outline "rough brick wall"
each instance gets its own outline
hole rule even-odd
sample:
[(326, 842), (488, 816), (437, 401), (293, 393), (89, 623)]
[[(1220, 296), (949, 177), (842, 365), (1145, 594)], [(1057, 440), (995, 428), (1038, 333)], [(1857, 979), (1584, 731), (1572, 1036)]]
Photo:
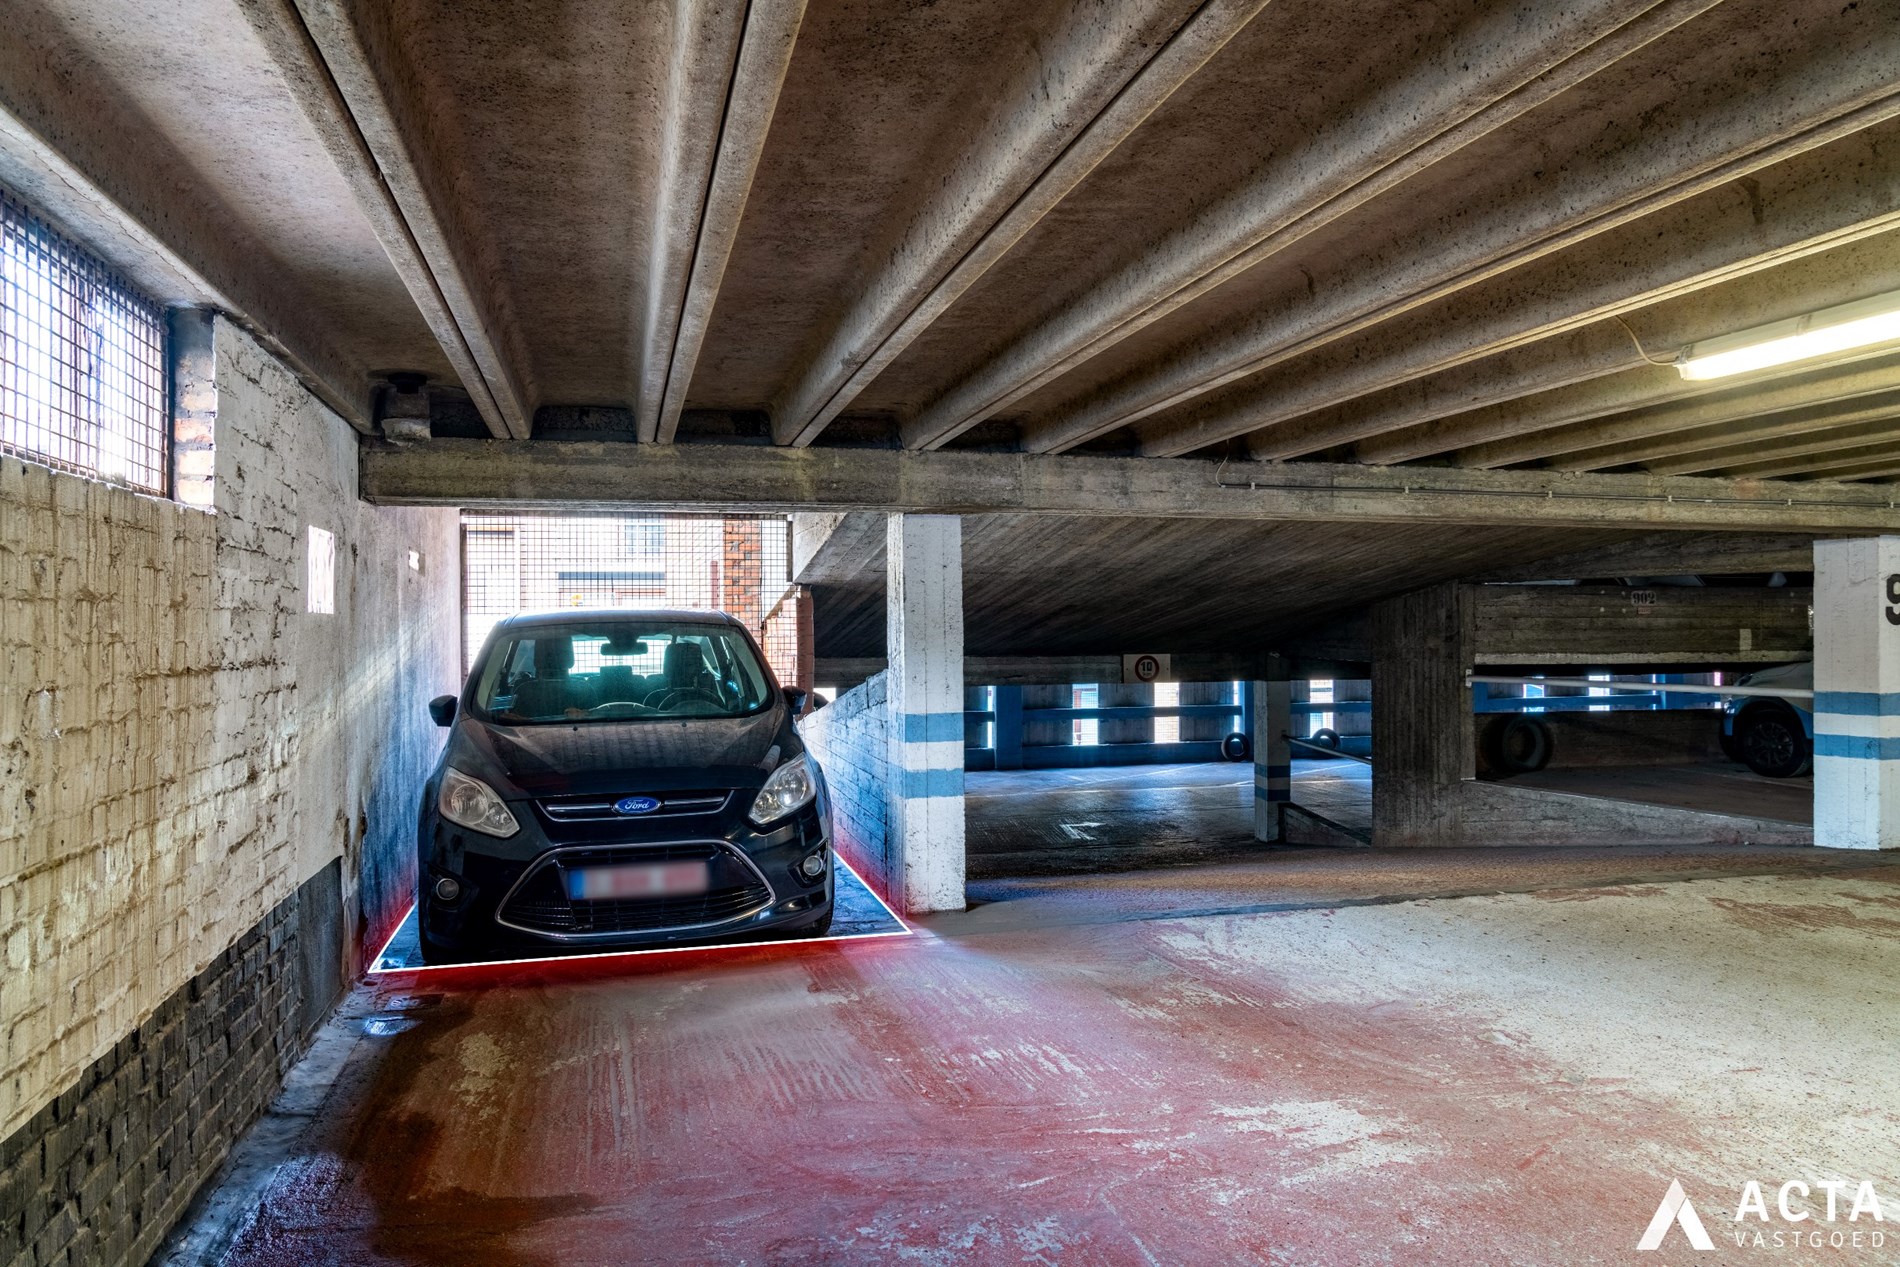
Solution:
[(721, 559), (722, 593), (718, 600), (718, 606), (738, 619), (756, 634), (760, 631), (765, 614), (762, 605), (763, 575), (763, 522), (756, 519), (727, 518), (722, 523)]
[(336, 977), (311, 974), (308, 951), (329, 952), (339, 873), (335, 863), (308, 881), (159, 1006), (0, 1146), (0, 1264), (144, 1264), (243, 1131), (265, 1108), (306, 1045), (312, 1001), (335, 989)]
[[(310, 879), (337, 861), (336, 972), (355, 965), (407, 902), (416, 790), (441, 741), (422, 706), (457, 682), (457, 528), (453, 511), (376, 509), (357, 501), (355, 436), (246, 335), (220, 320), (215, 331), (217, 417), (215, 514), (19, 463), (0, 461), (0, 949), (0, 1138), (13, 1148), (54, 1103), (110, 1064), (121, 1045)], [(336, 615), (305, 611), (305, 533), (312, 523), (337, 534)], [(0, 1226), (21, 1212), (0, 1192)], [(245, 1086), (246, 1103), (275, 1089)]]
[(881, 672), (800, 721), (800, 733), (822, 769), (832, 802), (834, 846), (886, 901), (899, 901), (889, 840), (889, 732), (886, 675)]

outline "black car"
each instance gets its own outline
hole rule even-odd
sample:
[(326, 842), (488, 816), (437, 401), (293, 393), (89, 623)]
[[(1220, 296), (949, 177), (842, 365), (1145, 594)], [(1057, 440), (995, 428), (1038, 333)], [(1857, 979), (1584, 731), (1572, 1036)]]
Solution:
[(830, 929), (834, 896), (828, 797), (821, 774), (793, 726), (804, 697), (779, 686), (743, 624), (720, 612), (614, 610), (515, 616), (496, 625), (477, 657), (460, 698), (443, 695), (429, 704), (436, 722), (453, 730), (424, 794), (419, 823), (418, 916), (423, 957), (429, 963), (714, 941), (759, 935), (821, 935)]

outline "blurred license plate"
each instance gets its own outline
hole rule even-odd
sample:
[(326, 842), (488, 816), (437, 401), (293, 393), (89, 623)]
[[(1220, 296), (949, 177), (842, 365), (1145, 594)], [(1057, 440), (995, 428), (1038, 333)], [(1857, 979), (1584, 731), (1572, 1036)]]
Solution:
[(590, 900), (705, 893), (709, 886), (708, 864), (702, 860), (580, 869), (565, 872), (569, 899)]

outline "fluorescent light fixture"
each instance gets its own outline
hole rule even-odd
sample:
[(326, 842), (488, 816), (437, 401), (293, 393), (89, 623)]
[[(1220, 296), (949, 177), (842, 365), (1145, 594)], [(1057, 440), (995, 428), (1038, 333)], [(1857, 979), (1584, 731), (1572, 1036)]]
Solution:
[(1833, 356), (1900, 340), (1900, 292), (1893, 292), (1689, 345), (1677, 360), (1677, 368), (1684, 379), (1706, 380), (1761, 370), (1795, 362)]

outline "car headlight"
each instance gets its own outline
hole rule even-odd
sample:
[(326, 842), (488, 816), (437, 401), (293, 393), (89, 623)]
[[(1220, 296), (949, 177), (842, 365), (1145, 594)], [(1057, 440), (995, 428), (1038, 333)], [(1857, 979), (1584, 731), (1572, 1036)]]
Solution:
[(501, 798), (484, 782), (450, 767), (445, 770), (438, 798), (438, 810), (442, 816), (452, 822), (475, 831), (497, 837), (511, 836), (519, 830), (518, 823)]
[(748, 817), (756, 826), (764, 826), (801, 808), (812, 801), (816, 794), (816, 776), (806, 756), (800, 755), (781, 765), (768, 777), (748, 811)]

